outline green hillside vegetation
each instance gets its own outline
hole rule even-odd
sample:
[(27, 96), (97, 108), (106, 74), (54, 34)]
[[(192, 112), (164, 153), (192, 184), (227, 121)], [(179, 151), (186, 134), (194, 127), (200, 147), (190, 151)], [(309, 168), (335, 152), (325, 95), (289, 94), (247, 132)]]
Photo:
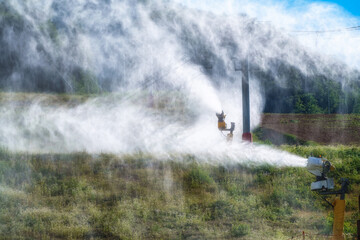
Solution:
[[(289, 167), (278, 167), (262, 164), (235, 164), (214, 165), (198, 162), (194, 156), (175, 156), (163, 161), (141, 153), (130, 155), (117, 156), (108, 154), (92, 155), (85, 153), (63, 154), (38, 154), (12, 153), (3, 149), (0, 153), (0, 239), (7, 239), (245, 239), (288, 239), (294, 237), (300, 238), (303, 230), (312, 239), (321, 239), (332, 233), (332, 212), (329, 206), (308, 188), (314, 177), (303, 168)], [(348, 177), (351, 182), (351, 194), (347, 195), (345, 232), (349, 237), (354, 236), (356, 220), (358, 218), (356, 197), (359, 192), (360, 174), (360, 147), (282, 146), (283, 149), (302, 156), (323, 154), (337, 167), (334, 177), (338, 183), (340, 177)]]
[(360, 113), (360, 84), (358, 80), (357, 73), (347, 77), (340, 82), (335, 80), (330, 77), (322, 75), (318, 75), (306, 76), (294, 67), (283, 65), (278, 68), (280, 73), (279, 78), (284, 79), (282, 83), (270, 76), (264, 73), (254, 73), (257, 79), (260, 79), (265, 95), (265, 113), (292, 113), (315, 114), (323, 113), (327, 114), (340, 113)]

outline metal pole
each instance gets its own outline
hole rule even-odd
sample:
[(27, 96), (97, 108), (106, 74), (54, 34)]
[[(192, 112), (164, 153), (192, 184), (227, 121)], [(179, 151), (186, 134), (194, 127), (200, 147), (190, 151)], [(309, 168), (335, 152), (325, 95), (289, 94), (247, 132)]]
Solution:
[(336, 199), (333, 204), (334, 208), (334, 213), (333, 234), (333, 240), (344, 240), (343, 231), (344, 227), (345, 209), (345, 194), (347, 193), (348, 189), (349, 182), (348, 179), (342, 178), (341, 181), (340, 199)]
[(343, 199), (336, 199), (333, 204), (334, 208), (334, 216), (333, 231), (333, 235), (332, 240), (344, 240), (343, 231), (344, 226), (345, 206), (345, 200)]
[(250, 113), (249, 98), (249, 85), (248, 66), (248, 62), (246, 59), (243, 63), (242, 68), (242, 93), (243, 121), (243, 133), (247, 133), (250, 132), (250, 116), (249, 111)]
[(249, 68), (248, 57), (245, 57), (247, 58), (243, 61), (242, 68), (242, 98), (243, 118), (243, 133), (242, 138), (245, 142), (246, 141), (252, 142), (252, 136), (250, 132), (250, 106), (249, 85)]
[[(358, 220), (357, 223), (357, 239), (360, 240), (360, 220)], [(360, 194), (358, 199), (359, 203), (359, 214), (360, 212)]]

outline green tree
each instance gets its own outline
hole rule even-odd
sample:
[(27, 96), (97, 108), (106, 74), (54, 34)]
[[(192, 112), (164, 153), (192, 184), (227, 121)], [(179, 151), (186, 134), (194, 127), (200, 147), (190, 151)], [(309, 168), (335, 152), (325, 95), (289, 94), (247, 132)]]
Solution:
[(308, 94), (297, 95), (295, 98), (295, 105), (294, 109), (295, 113), (304, 113), (311, 114), (322, 113), (322, 110), (318, 105), (317, 101), (313, 95), (308, 93)]

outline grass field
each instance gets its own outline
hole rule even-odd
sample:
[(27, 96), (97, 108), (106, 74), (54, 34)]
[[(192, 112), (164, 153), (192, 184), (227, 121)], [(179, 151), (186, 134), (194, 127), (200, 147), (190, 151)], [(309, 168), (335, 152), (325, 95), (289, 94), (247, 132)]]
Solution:
[[(118, 156), (103, 154), (94, 156), (85, 153), (52, 155), (33, 155), (0, 151), (0, 239), (238, 239), (300, 239), (304, 230), (309, 239), (326, 239), (326, 235), (331, 234), (332, 218), (331, 209), (315, 194), (309, 190), (309, 186), (314, 177), (303, 168), (284, 167), (278, 168), (269, 165), (247, 166), (238, 164), (217, 166), (197, 162), (195, 156), (183, 156), (165, 161), (159, 161), (141, 153), (131, 156)], [(351, 180), (351, 193), (347, 196), (345, 232), (349, 238), (355, 234), (355, 220), (359, 217), (356, 198), (359, 191), (360, 175), (360, 147), (308, 147), (282, 146), (283, 149), (300, 155), (325, 154), (337, 167), (334, 178), (347, 177)]]
[[(91, 155), (85, 152), (68, 154), (33, 154), (12, 152), (0, 147), (0, 239), (302, 239), (303, 230), (307, 239), (327, 239), (331, 236), (333, 216), (331, 208), (316, 194), (310, 191), (310, 183), (316, 179), (305, 168), (291, 167), (277, 167), (265, 164), (252, 165), (246, 164), (207, 164), (191, 155), (175, 156), (160, 160), (140, 152), (133, 155), (121, 155), (103, 154)], [(356, 221), (359, 217), (357, 198), (360, 192), (360, 147), (348, 145), (327, 146), (316, 143), (358, 143), (358, 115), (295, 115), (265, 114), (261, 128), (255, 131), (255, 138), (261, 142), (278, 145), (280, 149), (305, 157), (322, 155), (333, 163), (337, 169), (332, 174), (339, 188), (340, 178), (345, 177), (350, 180), (350, 192), (347, 196), (346, 213), (344, 230), (348, 239), (353, 239), (356, 231)], [(89, 95), (62, 95), (17, 93), (0, 93), (0, 102), (22, 108), (34, 103), (44, 105), (74, 107), (93, 98)], [(183, 99), (180, 95), (175, 102), (169, 102), (166, 95), (151, 100), (146, 93), (131, 100), (140, 102), (148, 107), (162, 109), (167, 113), (171, 114), (175, 107), (185, 106)], [(125, 97), (124, 96), (106, 96), (105, 100)]]

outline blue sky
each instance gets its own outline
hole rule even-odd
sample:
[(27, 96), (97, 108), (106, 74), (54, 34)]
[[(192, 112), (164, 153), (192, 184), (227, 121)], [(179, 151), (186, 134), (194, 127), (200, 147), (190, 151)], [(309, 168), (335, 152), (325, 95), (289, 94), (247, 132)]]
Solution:
[[(314, 15), (313, 27), (317, 29), (321, 29), (325, 27), (324, 23), (325, 19), (329, 22), (331, 20), (336, 20), (332, 25), (339, 27), (355, 26), (360, 25), (360, 0), (229, 0), (225, 1), (221, 0), (173, 0), (185, 5), (201, 9), (221, 13), (228, 13), (232, 14), (236, 13), (243, 12), (252, 17), (259, 19), (265, 19), (270, 22), (272, 17), (282, 17), (282, 15), (293, 15), (295, 18), (298, 13), (297, 19), (302, 14), (311, 14), (312, 9)], [(316, 13), (316, 9), (310, 7), (318, 6), (311, 3), (322, 3), (318, 8), (318, 13)], [(305, 23), (299, 22), (301, 27), (308, 28)], [(281, 26), (285, 24), (277, 24)]]
[[(336, 4), (341, 7), (347, 12), (356, 17), (360, 17), (360, 0), (270, 0), (270, 2), (280, 2), (287, 3), (287, 6), (292, 7), (298, 7), (304, 4), (309, 3), (313, 3), (320, 2), (325, 3)], [(206, 5), (209, 6), (222, 1), (216, 0), (174, 0), (181, 3), (182, 3), (186, 5), (195, 6), (202, 6)], [(259, 2), (263, 1), (268, 2), (265, 0), (259, 0)], [(253, 1), (257, 3), (257, 0)]]
[[(319, 2), (324, 2), (335, 3), (341, 6), (347, 11), (351, 13), (351, 14), (355, 16), (360, 17), (360, 0), (330, 0), (326, 1), (321, 1)], [(313, 2), (315, 2), (314, 0)]]

